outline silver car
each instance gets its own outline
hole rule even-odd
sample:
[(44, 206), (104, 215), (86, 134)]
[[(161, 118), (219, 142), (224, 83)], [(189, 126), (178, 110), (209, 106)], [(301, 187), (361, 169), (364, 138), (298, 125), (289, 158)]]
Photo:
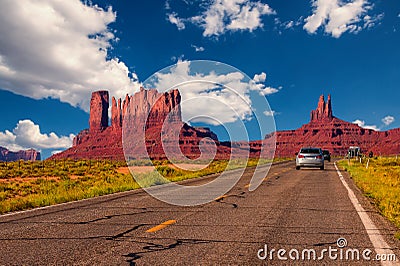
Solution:
[(300, 149), (299, 153), (296, 153), (296, 170), (298, 170), (302, 167), (317, 167), (321, 169), (322, 170), (324, 170), (324, 158), (322, 150), (320, 148), (306, 147)]

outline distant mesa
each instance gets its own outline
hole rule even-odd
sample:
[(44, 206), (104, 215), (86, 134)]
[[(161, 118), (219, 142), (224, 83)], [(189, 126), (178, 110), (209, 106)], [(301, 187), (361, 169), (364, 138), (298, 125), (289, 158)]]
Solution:
[(101, 91), (93, 92), (90, 104), (89, 128), (82, 131), (74, 138), (72, 148), (54, 155), (50, 159), (72, 158), (77, 159), (102, 159), (125, 160), (125, 156), (139, 159), (148, 156), (152, 159), (164, 159), (174, 157), (179, 158), (183, 156), (193, 159), (197, 159), (204, 155), (219, 159), (227, 159), (231, 157), (255, 157), (272, 158), (275, 150), (275, 157), (292, 157), (302, 146), (315, 146), (330, 150), (333, 155), (345, 155), (350, 146), (359, 146), (365, 151), (372, 151), (376, 154), (388, 155), (400, 153), (400, 128), (382, 132), (362, 128), (355, 124), (338, 119), (333, 115), (331, 95), (326, 100), (321, 94), (316, 110), (311, 111), (310, 122), (295, 130), (278, 131), (267, 135), (263, 140), (253, 141), (223, 142), (219, 141), (217, 135), (208, 128), (198, 128), (190, 126), (182, 121), (181, 110), (181, 95), (178, 89), (163, 93), (153, 89), (147, 90), (143, 89), (131, 96), (127, 95), (124, 100), (112, 97), (111, 104), (111, 125), (108, 124), (109, 95), (107, 91)]
[(316, 110), (311, 111), (310, 122), (295, 130), (276, 131), (276, 156), (281, 157), (292, 156), (303, 146), (315, 146), (330, 150), (333, 155), (345, 155), (350, 146), (359, 146), (365, 152), (371, 151), (375, 154), (391, 155), (400, 153), (400, 129), (395, 129), (383, 132), (363, 128), (355, 124), (341, 120), (333, 116), (331, 98), (330, 94), (326, 102), (322, 94), (319, 99), (318, 106)]
[(7, 162), (17, 161), (21, 160), (28, 161), (39, 161), (41, 160), (41, 156), (40, 152), (33, 149), (24, 150), (16, 151), (18, 152), (13, 152), (3, 147), (0, 147), (0, 161)]

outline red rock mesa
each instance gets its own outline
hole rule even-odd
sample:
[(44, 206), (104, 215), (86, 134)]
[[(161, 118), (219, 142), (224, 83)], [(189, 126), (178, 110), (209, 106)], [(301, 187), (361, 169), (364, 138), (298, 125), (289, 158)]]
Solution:
[[(215, 154), (211, 152), (216, 146), (217, 158), (229, 158), (231, 148), (227, 145), (222, 145), (218, 140), (217, 136), (207, 128), (198, 128), (192, 127), (182, 122), (180, 105), (181, 97), (178, 90), (174, 90), (164, 93), (160, 93), (155, 90), (148, 90), (142, 89), (132, 96), (126, 96), (124, 100), (112, 98), (111, 105), (111, 126), (108, 125), (109, 96), (107, 91), (101, 91), (93, 92), (90, 105), (89, 129), (82, 130), (75, 138), (73, 142), (73, 147), (50, 158), (53, 159), (70, 158), (103, 159), (124, 160), (122, 133), (125, 132), (125, 145), (128, 149), (129, 157), (138, 158), (145, 157), (146, 148), (151, 159), (166, 159), (165, 149), (173, 142), (177, 141), (179, 145), (168, 150), (180, 153), (189, 158), (198, 158), (201, 153), (198, 145), (201, 143), (203, 153)], [(140, 136), (145, 128), (145, 146), (141, 141)], [(161, 135), (166, 139), (162, 144)], [(168, 126), (163, 125), (165, 120)], [(123, 123), (126, 125), (123, 132)]]
[(370, 129), (365, 129), (355, 124), (344, 121), (333, 116), (331, 98), (330, 94), (326, 103), (322, 94), (319, 100), (317, 109), (311, 112), (310, 122), (295, 130), (276, 131), (277, 144), (276, 142), (276, 156), (281, 157), (289, 156), (293, 157), (296, 152), (303, 146), (312, 146), (319, 147), (330, 150), (335, 155), (345, 155), (350, 146), (359, 146), (365, 152), (373, 151), (374, 154), (390, 155), (400, 153), (400, 129), (395, 129), (383, 132)]

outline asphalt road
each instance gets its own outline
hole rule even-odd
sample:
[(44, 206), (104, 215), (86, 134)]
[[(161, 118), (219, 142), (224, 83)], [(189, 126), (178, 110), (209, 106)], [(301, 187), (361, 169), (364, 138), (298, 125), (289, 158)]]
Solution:
[[(340, 264), (345, 265), (380, 265), (378, 261), (354, 260), (340, 260), (340, 250), (359, 249), (361, 254), (365, 249), (375, 249), (357, 211), (350, 200), (348, 191), (340, 180), (333, 163), (327, 163), (325, 171), (310, 169), (294, 170), (294, 162), (273, 165), (268, 175), (258, 189), (252, 192), (247, 191), (252, 170), (247, 171), (234, 188), (224, 196), (210, 203), (196, 207), (184, 207), (172, 206), (154, 199), (142, 190), (128, 192), (25, 212), (0, 217), (0, 265), (224, 265), (300, 265)], [(373, 207), (354, 186), (347, 174), (343, 173), (344, 178), (391, 249), (400, 259), (399, 242), (393, 238), (394, 228), (376, 212)], [(307, 251), (302, 261), (302, 252), (311, 249), (315, 250), (318, 257), (325, 256), (321, 261), (308, 260)], [(323, 249), (337, 249), (337, 260), (330, 259), (328, 253), (322, 253)], [(288, 260), (280, 260), (277, 256), (277, 249), (285, 249)], [(339, 250), (337, 243), (338, 238), (346, 238), (347, 246)], [(258, 256), (263, 257), (266, 244), (268, 253), (274, 248), (271, 261), (268, 257), (262, 260)], [(208, 182), (208, 177), (187, 182), (191, 185)], [(289, 253), (296, 258), (296, 252), (292, 250), (299, 250), (299, 260), (290, 260)], [(370, 257), (375, 258), (374, 252)]]

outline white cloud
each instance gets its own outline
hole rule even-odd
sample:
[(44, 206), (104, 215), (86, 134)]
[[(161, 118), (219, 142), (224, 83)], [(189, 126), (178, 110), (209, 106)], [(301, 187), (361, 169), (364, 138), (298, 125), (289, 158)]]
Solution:
[(251, 87), (251, 90), (255, 90), (260, 92), (258, 93), (262, 96), (264, 96), (276, 93), (281, 89), (282, 89), (282, 87), (274, 88), (275, 87), (266, 86), (265, 84), (267, 76), (266, 73), (262, 72), (261, 74), (256, 74), (253, 79), (253, 83)]
[(15, 151), (32, 148), (37, 150), (46, 149), (55, 149), (68, 148), (72, 146), (72, 142), (75, 135), (71, 134), (68, 136), (63, 136), (59, 137), (53, 132), (48, 134), (44, 134), (40, 132), (40, 127), (30, 120), (20, 120), (12, 132), (7, 130), (4, 132), (0, 132), (0, 146), (8, 148), (10, 150)]
[(53, 155), (63, 152), (63, 150), (55, 150), (51, 152), (51, 155)]
[(203, 34), (206, 37), (222, 35), (228, 31), (253, 31), (264, 26), (262, 22), (262, 16), (275, 14), (275, 11), (267, 4), (250, 0), (213, 0), (208, 3), (199, 7), (205, 7), (203, 11), (199, 15), (189, 18), (181, 18), (174, 16), (173, 18), (182, 23), (187, 21), (199, 26), (204, 29)]
[(256, 74), (253, 79), (254, 82), (257, 83), (264, 82), (266, 81), (266, 77), (267, 77), (265, 72), (260, 73), (262, 74)]
[(373, 16), (372, 17), (368, 15), (364, 16), (363, 21), (364, 19), (364, 24), (363, 28), (366, 29), (370, 29), (374, 27), (383, 19), (384, 15), (383, 13), (381, 14), (380, 14)]
[(184, 30), (185, 28), (184, 20), (180, 18), (179, 18), (177, 13), (173, 12), (174, 13), (167, 14), (168, 16), (167, 18), (170, 23), (176, 25), (179, 31), (180, 30)]
[[(161, 91), (174, 87), (179, 84), (179, 89), (182, 96), (182, 104), (181, 104), (183, 119), (185, 121), (189, 121), (196, 117), (200, 117), (196, 121), (201, 121), (206, 123), (219, 124), (214, 120), (210, 120), (209, 117), (217, 118), (222, 123), (227, 123), (234, 122), (240, 119), (244, 120), (251, 115), (250, 100), (248, 93), (248, 83), (243, 83), (242, 80), (244, 77), (242, 73), (238, 72), (225, 75), (218, 75), (214, 73), (209, 73), (208, 75), (198, 74), (194, 75), (190, 73), (190, 61), (179, 61), (176, 66), (172, 69), (170, 73), (162, 74), (157, 75), (158, 80), (154, 87)], [(221, 87), (215, 84), (215, 83), (224, 85), (235, 89), (237, 93), (231, 91), (225, 87)], [(214, 108), (209, 108), (211, 104)]]
[(321, 26), (325, 32), (332, 35), (333, 37), (338, 38), (345, 32), (349, 32), (356, 33), (360, 31), (364, 28), (369, 28), (375, 25), (375, 22), (381, 19), (383, 15), (378, 15), (373, 18), (365, 14), (374, 7), (366, 0), (355, 0), (351, 1), (333, 0), (313, 0), (312, 4), (314, 9), (313, 14), (306, 18), (305, 21), (304, 29), (311, 34), (316, 32)]
[(290, 20), (292, 21), (289, 21), (284, 25), (285, 29), (289, 29), (294, 27), (295, 24), (294, 21)]
[(85, 4), (78, 0), (59, 1), (47, 0), (22, 0), (18, 1), (10, 0), (2, 0), (0, 6), (0, 88), (22, 95), (36, 99), (51, 97), (81, 108), (88, 111), (90, 98), (90, 94), (93, 90), (106, 89), (113, 95), (120, 97), (135, 91), (139, 88), (136, 75), (130, 72), (127, 66), (117, 58), (108, 58), (113, 43), (118, 41), (113, 31), (108, 26), (116, 20), (116, 14), (111, 7), (105, 10), (95, 5)]
[(265, 116), (269, 117), (279, 115), (280, 113), (273, 110), (269, 111), (268, 110), (263, 112)]
[(384, 117), (382, 120), (383, 123), (387, 126), (391, 125), (395, 120), (395, 119), (394, 117), (389, 115), (389, 116)]
[(191, 47), (195, 49), (196, 52), (201, 52), (205, 51), (205, 48), (201, 46), (191, 45)]
[(260, 91), (260, 95), (266, 96), (267, 95), (273, 94), (279, 92), (279, 91), (281, 88), (282, 87), (277, 88), (271, 87), (266, 87), (263, 83), (262, 86), (259, 87)]
[(361, 127), (367, 129), (371, 129), (376, 131), (380, 131), (380, 129), (375, 125), (366, 125), (365, 121), (358, 119), (354, 121), (351, 123), (356, 124)]
[[(238, 71), (225, 74), (217, 74), (212, 71), (207, 74), (192, 73), (190, 61), (178, 61), (177, 65), (172, 68), (168, 73), (158, 73), (156, 82), (150, 87), (163, 91), (178, 87), (182, 96), (182, 104), (181, 104), (183, 120), (188, 121), (194, 120), (215, 125), (227, 123), (232, 123), (239, 120), (248, 120), (252, 114), (252, 102), (250, 98), (250, 92), (259, 90), (261, 94), (265, 89), (265, 85), (261, 83), (256, 83), (250, 79), (247, 80), (244, 74)], [(216, 120), (209, 119), (214, 117)]]
[(305, 18), (301, 17), (296, 20), (291, 20), (283, 22), (279, 19), (281, 18), (275, 18), (274, 21), (275, 26), (274, 30), (278, 31), (279, 34), (282, 34), (282, 31), (285, 30), (292, 30), (298, 27), (304, 23), (304, 19)]

